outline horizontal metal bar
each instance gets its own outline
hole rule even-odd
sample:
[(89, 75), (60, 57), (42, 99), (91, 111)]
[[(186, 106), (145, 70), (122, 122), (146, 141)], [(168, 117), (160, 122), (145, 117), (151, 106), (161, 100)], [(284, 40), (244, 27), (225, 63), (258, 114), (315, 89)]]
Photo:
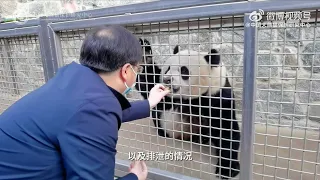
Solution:
[(138, 13), (114, 16), (110, 17), (93, 18), (85, 20), (73, 21), (57, 23), (53, 23), (51, 26), (55, 31), (76, 29), (83, 28), (93, 27), (108, 24), (119, 24), (144, 23), (163, 21), (174, 20), (178, 20), (190, 18), (198, 18), (220, 16), (233, 15), (237, 15), (246, 13), (250, 13), (255, 10), (262, 9), (265, 11), (295, 10), (314, 9), (320, 6), (320, 1), (305, 1), (301, 2), (293, 1), (282, 1), (280, 6), (278, 0), (271, 0), (269, 1), (245, 2), (240, 2), (221, 4), (209, 5), (175, 9)]
[(0, 30), (12, 29), (16, 28), (20, 28), (34, 26), (38, 26), (40, 23), (39, 19), (32, 19), (30, 20), (26, 20), (24, 23), (20, 22), (12, 22), (4, 23), (0, 23)]
[[(183, 35), (182, 31), (198, 30), (203, 29), (210, 29), (210, 31), (216, 31), (222, 27), (226, 28), (230, 27), (231, 28), (243, 28), (244, 24), (243, 23), (243, 17), (235, 17), (233, 18), (229, 18), (222, 21), (221, 20), (220, 18), (214, 19), (199, 20), (189, 21), (184, 22), (178, 21), (158, 24), (144, 25), (136, 25), (132, 27), (128, 26), (127, 29), (134, 31), (135, 34), (146, 34), (154, 32), (160, 33), (161, 32), (163, 33), (168, 32), (172, 33), (174, 32), (178, 32)], [(184, 33), (188, 33), (190, 32), (186, 32)]]
[(17, 28), (16, 29), (2, 30), (0, 32), (0, 38), (10, 37), (26, 35), (37, 34), (39, 30), (38, 26), (34, 26), (34, 27)]
[[(202, 5), (211, 4), (226, 3), (233, 2), (246, 1), (244, 0), (199, 0), (195, 1), (185, 0), (179, 1), (158, 1), (142, 3), (138, 3), (120, 6), (104, 8), (95, 9), (70, 13), (56, 15), (45, 17), (48, 22), (59, 22), (84, 19), (94, 18), (118, 15), (128, 13), (136, 13), (140, 12), (151, 11), (162, 10), (172, 8), (177, 8)], [(31, 26), (35, 26), (41, 24), (39, 19), (35, 19), (27, 20), (22, 24), (15, 22), (4, 23), (0, 24), (0, 30), (18, 28)]]
[[(171, 172), (165, 171), (158, 169), (148, 167), (148, 179), (157, 180), (200, 180), (195, 178), (194, 178)], [(115, 169), (118, 170), (125, 172), (127, 172), (130, 164), (130, 161), (122, 160), (117, 159)]]

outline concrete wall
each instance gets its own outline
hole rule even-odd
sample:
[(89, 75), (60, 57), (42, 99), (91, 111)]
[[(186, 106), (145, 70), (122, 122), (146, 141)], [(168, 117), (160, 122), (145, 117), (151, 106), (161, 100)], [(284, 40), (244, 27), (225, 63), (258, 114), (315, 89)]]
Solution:
[[(2, 0), (0, 4), (0, 14), (5, 17), (10, 16), (26, 17), (35, 16), (53, 15), (61, 13), (66, 13), (66, 12), (86, 10), (107, 7), (123, 5), (136, 3), (149, 2), (154, 0)], [(74, 1), (75, 6), (72, 6)]]

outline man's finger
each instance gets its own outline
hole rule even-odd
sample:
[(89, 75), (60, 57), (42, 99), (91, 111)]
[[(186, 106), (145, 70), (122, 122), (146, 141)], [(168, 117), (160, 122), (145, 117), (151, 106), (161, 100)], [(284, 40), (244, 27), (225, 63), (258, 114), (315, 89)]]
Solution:
[(140, 161), (136, 160), (135, 161), (134, 165), (136, 166), (139, 165)]
[(170, 90), (165, 90), (161, 92), (163, 94), (161, 95), (166, 95), (170, 93)]
[(155, 86), (158, 90), (159, 88), (163, 89), (166, 88), (161, 84), (156, 84)]
[(134, 162), (131, 162), (130, 166), (129, 167), (129, 173), (131, 170), (134, 166)]
[(143, 161), (141, 161), (141, 166), (142, 164), (143, 171), (147, 171), (147, 167), (145, 162)]

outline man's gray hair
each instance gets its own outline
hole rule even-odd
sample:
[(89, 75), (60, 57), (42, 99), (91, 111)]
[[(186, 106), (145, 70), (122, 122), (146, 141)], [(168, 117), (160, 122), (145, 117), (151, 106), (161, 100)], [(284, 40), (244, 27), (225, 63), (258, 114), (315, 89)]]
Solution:
[(88, 33), (82, 44), (79, 60), (81, 64), (86, 66), (97, 72), (112, 72), (117, 70), (127, 63), (134, 65), (142, 61), (142, 48), (138, 38), (129, 31), (123, 27), (118, 25), (112, 25), (108, 26), (104, 26), (96, 28), (88, 32)]

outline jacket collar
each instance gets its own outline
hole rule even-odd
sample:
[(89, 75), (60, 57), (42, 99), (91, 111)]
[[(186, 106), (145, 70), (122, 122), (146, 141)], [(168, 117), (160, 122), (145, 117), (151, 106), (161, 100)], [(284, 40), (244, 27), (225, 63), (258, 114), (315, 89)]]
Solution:
[(121, 106), (122, 110), (124, 110), (130, 108), (131, 106), (130, 102), (120, 93), (114, 89), (107, 85), (107, 86), (111, 91), (117, 99), (119, 102)]
[(117, 99), (121, 106), (122, 110), (124, 110), (130, 108), (131, 106), (130, 102), (120, 93), (114, 89), (107, 85), (105, 83), (101, 77), (96, 73), (88, 67), (84, 65), (82, 65), (73, 61), (73, 62), (70, 63), (70, 65), (78, 66), (79, 67), (83, 67), (88, 70), (93, 74), (93, 76), (98, 78), (101, 83), (101, 85), (105, 86), (109, 87), (108, 88), (113, 94)]

